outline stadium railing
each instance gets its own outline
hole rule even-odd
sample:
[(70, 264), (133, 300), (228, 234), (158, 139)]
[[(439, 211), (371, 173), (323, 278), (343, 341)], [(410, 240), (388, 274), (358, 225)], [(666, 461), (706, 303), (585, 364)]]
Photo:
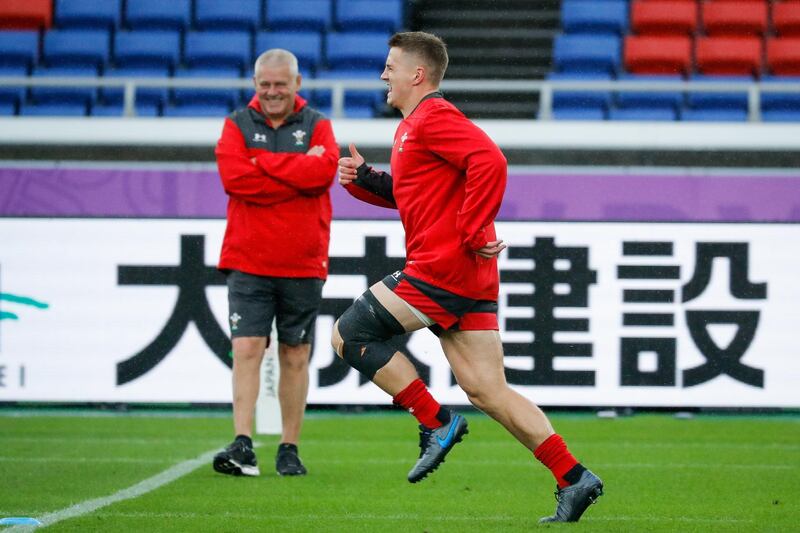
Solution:
[[(800, 94), (800, 85), (792, 82), (774, 82), (766, 83), (702, 81), (589, 81), (491, 80), (449, 80), (442, 83), (443, 91), (473, 92), (524, 93), (538, 94), (539, 106), (538, 120), (551, 120), (553, 116), (553, 95), (555, 91), (652, 92), (675, 91), (687, 92), (748, 93), (748, 121), (761, 122), (761, 97), (763, 93), (783, 93)], [(22, 76), (0, 76), (0, 87), (122, 87), (124, 91), (124, 116), (135, 117), (136, 92), (138, 88), (252, 88), (252, 80), (248, 78), (232, 79), (210, 78), (136, 78), (80, 77), (38, 78)], [(344, 95), (349, 90), (385, 89), (385, 83), (379, 80), (352, 80), (308, 79), (303, 81), (303, 89), (331, 89), (331, 118), (345, 118)]]

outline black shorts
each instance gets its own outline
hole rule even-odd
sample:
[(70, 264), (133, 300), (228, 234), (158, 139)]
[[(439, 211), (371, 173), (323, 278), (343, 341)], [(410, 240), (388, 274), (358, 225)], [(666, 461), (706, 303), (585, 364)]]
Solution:
[(317, 278), (294, 278), (258, 276), (231, 270), (227, 275), (229, 311), (229, 325), (232, 338), (253, 336), (258, 337), (270, 337), (273, 319), (275, 319), (279, 342), (293, 346), (313, 342), (314, 330), (324, 281)]

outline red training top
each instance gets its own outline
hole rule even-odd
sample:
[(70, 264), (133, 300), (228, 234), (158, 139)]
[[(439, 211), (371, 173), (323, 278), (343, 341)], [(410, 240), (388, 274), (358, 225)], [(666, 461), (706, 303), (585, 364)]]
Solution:
[(395, 134), (391, 159), (391, 176), (373, 171), (359, 173), (359, 178), (347, 186), (347, 190), (355, 197), (376, 205), (397, 208), (406, 233), (407, 274), (459, 295), (478, 300), (498, 300), (499, 281), (496, 257), (487, 259), (473, 253), (497, 238), (493, 222), (501, 204), (507, 179), (507, 162), (499, 148), (487, 135), (437, 92), (425, 97), (411, 114), (399, 124)]

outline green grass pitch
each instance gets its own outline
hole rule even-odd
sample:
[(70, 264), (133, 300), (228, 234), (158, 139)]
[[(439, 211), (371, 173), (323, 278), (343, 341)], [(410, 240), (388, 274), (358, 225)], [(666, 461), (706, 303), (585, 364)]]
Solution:
[(231, 477), (213, 473), (209, 461), (162, 486), (125, 500), (125, 490), (225, 444), (231, 439), (231, 418), (212, 413), (198, 416), (83, 416), (79, 413), (54, 416), (15, 411), (0, 413), (0, 517), (18, 516), (41, 517), (108, 496), (117, 495), (122, 500), (49, 525), (48, 531), (83, 531), (214, 532), (271, 531), (420, 532), (525, 531), (566, 527), (584, 531), (800, 531), (800, 417), (796, 414), (764, 416), (702, 415), (683, 421), (666, 414), (642, 414), (614, 419), (600, 419), (588, 414), (555, 414), (551, 419), (576, 456), (603, 478), (607, 491), (577, 525), (537, 526), (537, 519), (554, 511), (554, 482), (548, 471), (493, 421), (478, 413), (466, 412), (471, 432), (433, 475), (413, 486), (405, 478), (418, 453), (415, 422), (406, 412), (342, 414), (310, 412), (299, 449), (310, 474), (302, 478), (279, 478), (272, 467), (278, 437), (257, 437), (262, 476), (255, 478)]

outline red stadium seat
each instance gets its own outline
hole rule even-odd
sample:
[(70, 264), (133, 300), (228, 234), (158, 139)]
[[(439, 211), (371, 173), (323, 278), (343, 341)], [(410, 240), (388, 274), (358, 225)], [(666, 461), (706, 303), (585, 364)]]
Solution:
[(762, 49), (762, 39), (755, 37), (701, 37), (696, 40), (696, 59), (697, 69), (701, 74), (716, 75), (758, 75), (761, 69)]
[(625, 66), (629, 72), (640, 74), (684, 74), (690, 71), (691, 65), (691, 39), (687, 36), (629, 36), (625, 38), (624, 57)]
[(48, 28), (52, 25), (53, 13), (52, 0), (2, 0), (0, 3), (0, 29), (23, 29), (34, 30), (42, 28)]
[(772, 16), (773, 26), (778, 34), (782, 36), (795, 35), (800, 35), (800, 2), (783, 1), (774, 3), (772, 9)]
[(800, 37), (786, 37), (782, 38), (772, 38), (767, 41), (767, 64), (771, 73), (775, 75), (800, 76)]
[(710, 1), (702, 4), (702, 21), (707, 35), (761, 35), (766, 32), (768, 25), (768, 8), (765, 1)]
[(631, 27), (634, 33), (639, 34), (659, 35), (674, 34), (694, 34), (697, 24), (697, 11), (695, 3), (678, 0), (668, 0), (648, 1), (638, 0), (632, 3), (631, 12)]

